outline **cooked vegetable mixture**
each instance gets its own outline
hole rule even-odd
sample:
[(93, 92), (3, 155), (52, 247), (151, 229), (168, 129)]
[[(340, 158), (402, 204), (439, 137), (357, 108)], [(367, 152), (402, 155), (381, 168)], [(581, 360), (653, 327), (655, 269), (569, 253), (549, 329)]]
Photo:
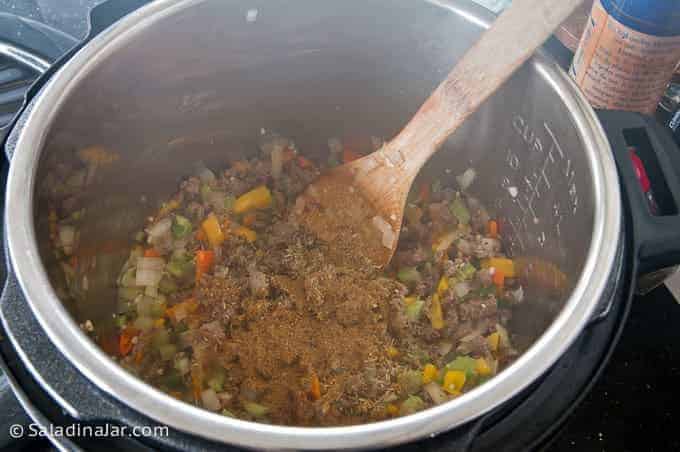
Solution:
[[(463, 173), (456, 190), (436, 180), (416, 187), (407, 207), (398, 249), (388, 269), (378, 270), (367, 262), (338, 259), (326, 253), (327, 247), (293, 221), (297, 195), (326, 168), (360, 156), (337, 139), (330, 140), (328, 161), (320, 163), (303, 156), (290, 139), (266, 133), (255, 158), (235, 162), (225, 169), (210, 169), (201, 164), (166, 201), (152, 210), (144, 228), (131, 239), (135, 242), (116, 282), (119, 300), (115, 335), (105, 334), (89, 321), (83, 325), (97, 342), (127, 370), (174, 397), (226, 416), (283, 425), (322, 426), (357, 424), (406, 415), (450, 400), (490, 379), (517, 355), (505, 326), (524, 295), (520, 263), (503, 255), (499, 224), (478, 201), (464, 192), (474, 174)], [(50, 211), (50, 230), (54, 250), (68, 280), (77, 264), (78, 214), (63, 205), (63, 192)], [(62, 176), (81, 188), (98, 166), (115, 162), (116, 155), (99, 147), (80, 153), (84, 167)]]

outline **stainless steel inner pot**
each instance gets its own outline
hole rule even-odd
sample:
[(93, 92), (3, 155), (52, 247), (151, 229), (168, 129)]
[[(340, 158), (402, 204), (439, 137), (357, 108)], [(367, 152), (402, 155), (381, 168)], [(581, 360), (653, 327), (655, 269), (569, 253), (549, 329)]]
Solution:
[(39, 188), (47, 161), (62, 158), (64, 151), (98, 143), (112, 147), (123, 157), (88, 194), (88, 217), (81, 233), (82, 246), (95, 245), (106, 239), (126, 239), (140, 226), (147, 207), (139, 199), (144, 194), (149, 201), (171, 192), (197, 159), (218, 167), (236, 155), (253, 151), (260, 128), (273, 129), (294, 138), (303, 153), (325, 152), (328, 137), (361, 133), (389, 137), (395, 134), (494, 17), (466, 0), (296, 0), (159, 0), (129, 15), (91, 41), (52, 78), (35, 103), (20, 136), (11, 165), (7, 202), (7, 234), (13, 265), (32, 310), (53, 342), (88, 379), (122, 402), (160, 422), (203, 437), (248, 447), (286, 449), (330, 449), (386, 446), (428, 436), (456, 427), (499, 405), (538, 378), (560, 356), (589, 320), (610, 274), (619, 238), (621, 208), (617, 175), (607, 140), (593, 112), (567, 77), (549, 57), (540, 52), (452, 138), (427, 166), (423, 176), (450, 179), (470, 167), (478, 174), (471, 190), (505, 223), (508, 249), (513, 255), (540, 257), (556, 264), (569, 276), (570, 292), (562, 300), (540, 300), (522, 313), (527, 334), (543, 333), (516, 362), (491, 381), (451, 402), (410, 416), (373, 424), (338, 428), (292, 428), (251, 423), (223, 417), (183, 403), (156, 390), (122, 370), (82, 333), (73, 317), (106, 323), (115, 303), (114, 281), (120, 256), (109, 256), (108, 267), (100, 268), (78, 302), (62, 305), (48, 276), (46, 213)]

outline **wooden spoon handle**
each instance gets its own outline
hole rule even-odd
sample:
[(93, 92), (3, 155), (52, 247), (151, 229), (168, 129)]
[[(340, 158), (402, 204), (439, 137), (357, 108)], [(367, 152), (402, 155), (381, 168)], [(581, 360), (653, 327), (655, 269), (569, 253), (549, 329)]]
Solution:
[(513, 0), (512, 4), (502, 13), (474, 46), (468, 51), (406, 126), (383, 150), (383, 156), (402, 169), (404, 174), (414, 177), (423, 165), (440, 146), (464, 121), (471, 114), (513, 74), (575, 9), (584, 0)]

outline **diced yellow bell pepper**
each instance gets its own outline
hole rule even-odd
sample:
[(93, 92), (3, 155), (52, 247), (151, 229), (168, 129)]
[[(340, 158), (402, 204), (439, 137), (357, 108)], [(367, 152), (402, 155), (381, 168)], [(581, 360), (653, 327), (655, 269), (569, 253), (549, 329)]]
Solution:
[(387, 414), (391, 416), (395, 416), (399, 414), (399, 408), (397, 405), (390, 403), (388, 405), (387, 403), (386, 410)]
[(404, 298), (404, 302), (406, 306), (410, 305), (416, 302), (417, 301), (417, 297), (415, 296), (409, 296)]
[(449, 289), (449, 281), (447, 277), (446, 276), (442, 276), (438, 284), (437, 289), (437, 294), (441, 297), (443, 296), (445, 292)]
[(487, 336), (486, 340), (490, 350), (494, 352), (497, 352), (499, 347), (500, 338), (500, 334), (497, 332), (495, 332)]
[(221, 245), (225, 240), (225, 236), (220, 225), (219, 221), (213, 212), (203, 221), (201, 226), (209, 242), (212, 247), (217, 247)]
[(481, 262), (482, 268), (494, 268), (501, 271), (505, 277), (508, 277), (512, 278), (516, 276), (514, 261), (507, 258), (496, 257), (492, 258), (486, 259)]
[(272, 204), (272, 196), (270, 191), (266, 186), (262, 185), (244, 194), (235, 200), (233, 207), (233, 211), (238, 214), (241, 214), (253, 210), (264, 209), (269, 208)]
[(396, 347), (392, 346), (391, 346), (387, 348), (387, 355), (391, 358), (395, 358), (399, 356), (399, 351)]
[(440, 301), (439, 295), (435, 293), (432, 297), (430, 311), (430, 316), (431, 324), (432, 328), (438, 330), (444, 328), (444, 322), (442, 309)]
[(257, 235), (256, 231), (253, 230), (242, 226), (238, 226), (233, 232), (236, 236), (242, 237), (246, 239), (247, 241), (252, 243), (253, 242), (257, 239)]
[(491, 368), (485, 358), (478, 358), (476, 361), (475, 370), (477, 374), (483, 377), (491, 374)]
[(456, 370), (451, 370), (446, 372), (444, 376), (443, 389), (450, 394), (454, 394), (462, 389), (465, 383), (466, 379), (465, 372)]
[(428, 364), (424, 366), (422, 377), (423, 384), (427, 384), (437, 379), (439, 375), (439, 371), (435, 365), (431, 364)]

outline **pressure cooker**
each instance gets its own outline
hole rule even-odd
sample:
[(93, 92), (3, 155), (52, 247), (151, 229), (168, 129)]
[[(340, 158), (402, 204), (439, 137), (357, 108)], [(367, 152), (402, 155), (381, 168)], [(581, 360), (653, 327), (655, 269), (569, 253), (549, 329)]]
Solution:
[[(141, 195), (153, 198), (169, 192), (195, 159), (219, 162), (234, 144), (246, 142), (263, 127), (287, 133), (311, 154), (339, 130), (393, 136), (495, 17), (467, 0), (372, 0), (366, 1), (284, 0), (159, 0), (143, 6), (141, 1), (108, 2), (93, 10), (91, 35), (48, 70), (28, 92), (24, 111), (15, 123), (5, 146), (10, 163), (4, 221), (10, 274), (2, 299), (2, 321), (20, 361), (41, 362), (22, 335), (44, 335), (47, 356), (82, 388), (93, 389), (106, 400), (98, 419), (167, 425), (183, 439), (172, 444), (181, 448), (187, 437), (206, 447), (219, 444), (268, 449), (338, 449), (386, 447), (436, 437), (468, 445), (485, 423), (531, 392), (563, 363), (587, 352), (572, 349), (593, 325), (626, 310), (635, 275), (661, 270), (680, 262), (680, 153), (667, 134), (646, 117), (620, 112), (594, 112), (560, 66), (544, 51), (540, 51), (450, 139), (424, 170), (424, 177), (451, 178), (471, 167), (478, 176), (469, 190), (502, 218), (507, 250), (513, 255), (534, 256), (555, 263), (571, 280), (570, 290), (558, 302), (559, 309), (547, 313), (537, 310), (527, 327), (540, 330), (540, 336), (522, 356), (492, 380), (452, 401), (406, 417), (351, 427), (307, 428), (260, 424), (224, 417), (178, 401), (125, 372), (80, 330), (74, 311), (94, 316), (105, 314), (113, 281), (103, 285), (87, 306), (67, 306), (59, 299), (46, 269), (40, 185), (48, 161), (58, 159), (62, 150), (96, 143), (114, 148), (122, 155), (113, 174), (89, 193), (93, 206), (114, 194), (127, 200), (122, 211), (135, 213)], [(66, 413), (78, 418), (78, 397), (65, 398), (46, 377), (43, 363), (26, 367), (28, 373)], [(122, 222), (108, 228), (100, 215), (88, 217), (93, 242), (102, 235), (125, 238), (139, 225)], [(14, 316), (21, 315), (34, 331), (24, 331)], [(646, 184), (653, 188), (656, 203), (651, 207)], [(132, 12), (109, 26), (112, 16)]]

